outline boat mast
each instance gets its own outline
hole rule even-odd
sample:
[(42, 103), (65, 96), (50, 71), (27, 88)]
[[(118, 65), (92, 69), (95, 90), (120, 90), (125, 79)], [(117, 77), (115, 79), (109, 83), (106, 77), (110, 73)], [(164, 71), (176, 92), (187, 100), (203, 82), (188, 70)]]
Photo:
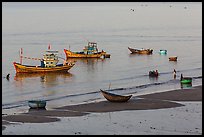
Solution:
[(23, 49), (21, 47), (20, 51), (20, 55), (19, 53), (20, 59), (20, 64), (22, 64), (22, 59)]

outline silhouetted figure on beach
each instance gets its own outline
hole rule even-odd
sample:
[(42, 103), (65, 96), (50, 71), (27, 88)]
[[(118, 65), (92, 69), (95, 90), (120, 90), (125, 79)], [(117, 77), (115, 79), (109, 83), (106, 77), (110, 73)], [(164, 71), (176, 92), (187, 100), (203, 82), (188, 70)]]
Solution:
[(180, 80), (184, 79), (183, 78), (183, 74), (181, 74)]
[(174, 68), (173, 74), (175, 80), (176, 77), (176, 70)]
[(155, 73), (155, 75), (159, 76), (158, 75), (158, 70), (156, 70)]
[(6, 79), (9, 80), (10, 76), (10, 74), (7, 74)]

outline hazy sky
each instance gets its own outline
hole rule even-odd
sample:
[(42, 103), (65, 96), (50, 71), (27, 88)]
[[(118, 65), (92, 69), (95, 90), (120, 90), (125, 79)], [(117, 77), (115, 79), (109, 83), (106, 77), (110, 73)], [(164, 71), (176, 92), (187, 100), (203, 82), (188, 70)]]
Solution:
[[(166, 29), (197, 28), (202, 27), (202, 3), (164, 3), (148, 2), (144, 3), (140, 2), (113, 2), (109, 3), (101, 2), (84, 2), (86, 3), (78, 2), (72, 3), (74, 2), (59, 3), (55, 2), (45, 3), (32, 2), (27, 3), (23, 2), (15, 3), (3, 3), (2, 14), (2, 25), (3, 33), (30, 33), (34, 32), (75, 31), (103, 31), (123, 29), (153, 29), (162, 28)], [(131, 9), (135, 9), (135, 12), (131, 11)], [(187, 9), (183, 8), (187, 6)]]

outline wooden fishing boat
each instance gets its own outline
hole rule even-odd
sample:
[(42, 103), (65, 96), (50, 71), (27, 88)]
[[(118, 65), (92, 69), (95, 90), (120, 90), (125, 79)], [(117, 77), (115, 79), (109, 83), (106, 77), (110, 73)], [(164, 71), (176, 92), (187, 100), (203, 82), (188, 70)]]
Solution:
[(167, 54), (167, 50), (162, 49), (162, 50), (159, 51), (160, 54)]
[(46, 101), (44, 100), (31, 100), (29, 101), (28, 102), (28, 106), (33, 109), (38, 109), (47, 107), (46, 106)]
[[(57, 64), (59, 60), (58, 61), (58, 57), (57, 55), (58, 51), (52, 51), (48, 50), (50, 51), (46, 51), (46, 54), (44, 54), (42, 59), (37, 59), (35, 60), (40, 60), (41, 64), (42, 65), (37, 66), (27, 65), (23, 65), (20, 63), (13, 62), (13, 64), (17, 73), (40, 73), (44, 72), (42, 73), (49, 72), (66, 72), (70, 69), (75, 65), (75, 62), (66, 62), (65, 60), (64, 64)], [(27, 56), (26, 58), (28, 58)]]
[(57, 65), (54, 67), (48, 67), (36, 66), (26, 65), (22, 65), (19, 63), (13, 62), (16, 72), (17, 73), (39, 73), (54, 72), (68, 72), (68, 70), (72, 68), (74, 65), (74, 63), (70, 63), (66, 65), (61, 64)]
[(192, 78), (190, 77), (184, 77), (179, 81), (183, 84), (188, 84), (192, 83)]
[(169, 61), (177, 61), (177, 56), (171, 56), (173, 57), (169, 57)]
[(102, 51), (99, 52), (97, 47), (97, 43), (93, 42), (88, 42), (88, 46), (84, 46), (86, 47), (82, 50), (84, 51), (78, 52), (72, 52), (71, 50), (65, 49), (64, 50), (67, 60), (69, 58), (100, 58), (105, 55), (106, 55), (106, 52), (102, 50)]
[(131, 53), (144, 54), (152, 54), (153, 50), (154, 49), (147, 48), (149, 49), (142, 49), (144, 48), (140, 49), (135, 49), (128, 47), (128, 48), (131, 52)]
[(126, 102), (133, 96), (131, 95), (126, 96), (120, 95), (119, 95), (111, 93), (105, 91), (100, 89), (100, 90), (102, 94), (108, 101), (113, 102)]

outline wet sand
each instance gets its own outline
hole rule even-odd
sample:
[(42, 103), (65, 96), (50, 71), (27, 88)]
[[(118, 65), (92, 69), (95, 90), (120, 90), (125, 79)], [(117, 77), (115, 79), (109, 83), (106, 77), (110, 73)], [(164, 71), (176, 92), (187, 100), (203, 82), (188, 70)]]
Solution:
[(30, 123), (40, 123), (51, 122), (55, 122), (60, 120), (57, 118), (51, 118), (43, 116), (35, 115), (19, 114), (21, 115), (11, 115), (3, 117), (2, 119), (8, 121), (15, 122)]
[(61, 107), (57, 108), (54, 110), (33, 110), (26, 113), (14, 115), (3, 116), (2, 119), (8, 121), (12, 122), (33, 123), (38, 123), (55, 122), (61, 120), (56, 117), (76, 117), (86, 115), (92, 112), (102, 113), (103, 112), (113, 112), (117, 111), (134, 110), (140, 110), (157, 109), (166, 108), (179, 107), (184, 105), (178, 103), (166, 101), (159, 100), (145, 99), (132, 98), (130, 101), (123, 103), (114, 103), (106, 101), (95, 102), (91, 103), (75, 105)]
[[(31, 110), (30, 109), (28, 113), (26, 113), (15, 115), (2, 116), (2, 131), (7, 130), (6, 126), (10, 126), (7, 124), (14, 124), (9, 122), (31, 123), (41, 123), (56, 122), (60, 124), (60, 122), (64, 122), (60, 119), (63, 118), (69, 117), (70, 118), (77, 117), (80, 119), (79, 117), (87, 116), (88, 117), (95, 113), (103, 114), (108, 112), (111, 113), (111, 112), (120, 114), (120, 113), (124, 111), (129, 113), (133, 110), (156, 110), (159, 114), (159, 110), (175, 108), (185, 107), (185, 103), (181, 103), (184, 101), (187, 102), (191, 101), (190, 102), (194, 101), (195, 102), (202, 101), (202, 86), (198, 86), (190, 89), (182, 89), (164, 92), (145, 95), (137, 96), (133, 96), (128, 102), (122, 103), (114, 103), (106, 101), (107, 100), (101, 101), (97, 101), (89, 103), (83, 104), (73, 105), (56, 108), (52, 110), (41, 110), (39, 111)], [(115, 127), (115, 131), (117, 135), (117, 127)], [(192, 119), (187, 119), (190, 120), (190, 121), (194, 119), (192, 115)], [(83, 125), (83, 121), (79, 122)], [(86, 134), (92, 134), (92, 132), (90, 132)], [(146, 111), (142, 111), (143, 114)], [(182, 119), (179, 120), (182, 122)], [(131, 119), (131, 117), (128, 118)], [(69, 133), (72, 134), (74, 133)]]
[(156, 99), (163, 100), (180, 101), (202, 101), (202, 86), (197, 86), (199, 87), (195, 87), (188, 89), (182, 89), (174, 90), (166, 92), (152, 94), (142, 95), (138, 97), (145, 98)]
[[(42, 123), (53, 122), (60, 121), (60, 119), (56, 117), (73, 117), (82, 116), (88, 114), (88, 113), (77, 112), (71, 111), (61, 110), (63, 111), (55, 110), (34, 110), (30, 111), (29, 109), (29, 112), (15, 115), (10, 115), (2, 117), (2, 120), (6, 120), (8, 122), (13, 122), (30, 123)], [(1, 125), (5, 125), (4, 123)]]
[(178, 103), (167, 101), (158, 100), (148, 99), (141, 99), (136, 97), (132, 97), (128, 102), (120, 103), (116, 103), (105, 101), (96, 102), (84, 104), (67, 106), (61, 107), (56, 109), (70, 110), (84, 112), (98, 112), (96, 113), (107, 112), (123, 111), (130, 110), (142, 110), (157, 109), (166, 108), (179, 107), (184, 105)]

